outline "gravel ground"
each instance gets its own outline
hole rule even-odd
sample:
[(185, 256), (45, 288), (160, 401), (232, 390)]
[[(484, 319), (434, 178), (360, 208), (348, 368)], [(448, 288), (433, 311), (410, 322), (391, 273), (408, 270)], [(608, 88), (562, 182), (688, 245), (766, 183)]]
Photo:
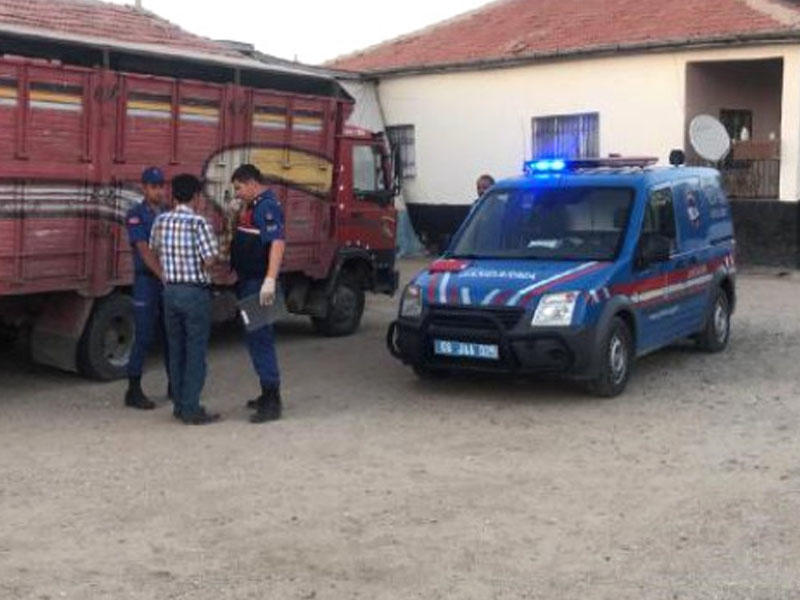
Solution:
[[(122, 408), (124, 383), (98, 384), (26, 363), (13, 348), (0, 351), (0, 599), (149, 599), (529, 598), (544, 599), (800, 599), (800, 275), (748, 274), (739, 280), (740, 303), (728, 352), (709, 356), (682, 345), (641, 360), (625, 394), (609, 401), (586, 396), (575, 386), (558, 382), (469, 377), (424, 384), (388, 355), (382, 342), (397, 299), (371, 297), (361, 332), (348, 339), (318, 339), (304, 320), (294, 320), (280, 327), (279, 349), (285, 381), (285, 419), (262, 427), (248, 424), (243, 403), (258, 388), (237, 330), (216, 331), (212, 344), (205, 404), (224, 413), (224, 423), (192, 429), (175, 423), (166, 405), (148, 414)], [(166, 381), (155, 356), (145, 379), (145, 389), (163, 396)], [(406, 280), (420, 263), (403, 264)]]

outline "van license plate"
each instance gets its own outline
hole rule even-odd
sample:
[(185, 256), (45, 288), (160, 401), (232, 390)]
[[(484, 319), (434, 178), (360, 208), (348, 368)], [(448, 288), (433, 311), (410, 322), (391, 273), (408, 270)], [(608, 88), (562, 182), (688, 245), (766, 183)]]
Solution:
[(489, 360), (499, 360), (499, 349), (498, 345), (490, 344), (482, 344), (436, 339), (434, 342), (434, 352), (438, 355)]

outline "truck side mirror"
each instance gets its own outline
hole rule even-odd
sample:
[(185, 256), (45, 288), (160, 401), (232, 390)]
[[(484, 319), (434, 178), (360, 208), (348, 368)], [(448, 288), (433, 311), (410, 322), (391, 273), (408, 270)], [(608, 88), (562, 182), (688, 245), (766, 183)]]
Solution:
[(391, 205), (395, 195), (395, 190), (355, 190), (354, 195), (358, 198), (366, 201), (370, 201), (374, 202), (380, 206), (386, 206)]
[(658, 233), (642, 233), (638, 247), (636, 265), (639, 269), (645, 268), (651, 264), (668, 261), (671, 255), (672, 245), (671, 239)]
[(394, 195), (399, 195), (402, 190), (402, 179), (403, 181), (402, 165), (399, 146), (395, 145), (391, 147), (391, 156), (390, 158), (392, 170), (392, 188), (394, 191)]

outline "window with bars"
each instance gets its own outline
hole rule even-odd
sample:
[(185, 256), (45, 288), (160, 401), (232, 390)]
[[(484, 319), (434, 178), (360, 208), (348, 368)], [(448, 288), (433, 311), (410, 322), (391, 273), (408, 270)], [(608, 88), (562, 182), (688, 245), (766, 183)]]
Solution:
[(403, 178), (410, 178), (416, 176), (415, 137), (415, 130), (414, 125), (400, 125), (398, 126), (391, 126), (386, 128), (387, 136), (390, 144), (393, 150), (393, 154), (398, 158), (399, 165), (395, 167), (397, 173)]
[(554, 115), (542, 117), (536, 117), (532, 119), (532, 158), (586, 158), (599, 156), (599, 113), (582, 113), (580, 114)]

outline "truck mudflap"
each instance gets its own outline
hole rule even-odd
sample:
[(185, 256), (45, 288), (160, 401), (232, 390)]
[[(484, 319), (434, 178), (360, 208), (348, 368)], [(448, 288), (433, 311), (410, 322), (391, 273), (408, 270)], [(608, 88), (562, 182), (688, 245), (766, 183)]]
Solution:
[(78, 372), (78, 349), (85, 326), (89, 319), (94, 305), (94, 299), (83, 297), (75, 293), (55, 295), (43, 304), (43, 312), (36, 317), (31, 334), (31, 356), (34, 362), (67, 371)]

